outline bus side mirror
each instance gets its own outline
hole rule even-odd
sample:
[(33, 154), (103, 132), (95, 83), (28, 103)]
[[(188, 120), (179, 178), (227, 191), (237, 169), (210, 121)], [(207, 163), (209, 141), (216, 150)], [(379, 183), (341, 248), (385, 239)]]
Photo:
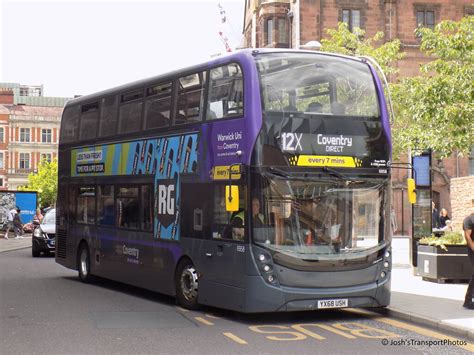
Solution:
[(411, 178), (408, 178), (407, 181), (407, 189), (408, 199), (411, 204), (415, 204), (416, 202), (416, 189), (415, 180)]
[(235, 185), (228, 186), (227, 184), (225, 193), (226, 207), (226, 211), (230, 212), (234, 212), (239, 210), (239, 187)]

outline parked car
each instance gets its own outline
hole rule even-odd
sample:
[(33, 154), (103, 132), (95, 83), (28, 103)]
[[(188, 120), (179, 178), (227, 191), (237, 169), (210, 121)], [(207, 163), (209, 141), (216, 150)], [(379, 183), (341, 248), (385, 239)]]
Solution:
[(56, 213), (55, 209), (51, 209), (45, 214), (43, 219), (39, 227), (34, 230), (32, 238), (32, 256), (36, 257), (40, 256), (41, 252), (50, 253), (55, 251), (55, 241), (56, 219)]

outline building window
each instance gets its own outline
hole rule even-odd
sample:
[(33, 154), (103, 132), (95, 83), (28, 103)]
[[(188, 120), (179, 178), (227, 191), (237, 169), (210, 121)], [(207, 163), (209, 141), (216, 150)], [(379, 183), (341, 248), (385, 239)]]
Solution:
[(52, 141), (52, 130), (50, 129), (42, 129), (42, 142), (45, 143), (51, 143)]
[(30, 142), (30, 129), (28, 128), (20, 128), (20, 142)]
[(424, 27), (429, 28), (433, 30), (434, 29), (435, 21), (435, 15), (434, 11), (418, 10), (417, 9), (416, 14), (417, 27)]
[(360, 10), (348, 9), (343, 9), (342, 12), (342, 22), (347, 24), (349, 31), (353, 32), (355, 28), (361, 28), (361, 17)]
[(0, 187), (3, 187), (3, 178), (0, 178)]
[(51, 162), (52, 158), (52, 155), (49, 153), (45, 153), (41, 154), (41, 163), (44, 160), (48, 161), (46, 162)]
[(20, 153), (19, 168), (22, 169), (29, 169), (30, 167), (30, 160), (29, 153)]
[(273, 42), (273, 19), (271, 18), (265, 20), (264, 33), (265, 38), (264, 45), (271, 45)]
[(287, 45), (289, 44), (288, 37), (288, 31), (287, 20), (283, 18), (279, 18), (277, 21), (277, 28), (278, 32), (277, 33), (278, 39), (278, 43), (283, 45)]
[(0, 154), (0, 169), (3, 169), (4, 167), (4, 154), (2, 151)]
[(4, 129), (2, 126), (0, 129), (0, 142), (4, 142)]

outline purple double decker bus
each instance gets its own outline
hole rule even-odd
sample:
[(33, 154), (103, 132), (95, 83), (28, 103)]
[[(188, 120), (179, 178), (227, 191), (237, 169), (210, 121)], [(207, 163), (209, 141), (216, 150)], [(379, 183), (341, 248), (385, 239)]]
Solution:
[(282, 50), (243, 50), (206, 63), (75, 99), (67, 103), (62, 119), (59, 152), (59, 181), (57, 211), (56, 262), (77, 271), (82, 281), (87, 282), (94, 276), (111, 279), (176, 297), (181, 306), (192, 309), (202, 304), (243, 312), (269, 312), (351, 307), (382, 307), (389, 304), (391, 267), (390, 182), (391, 137), (388, 111), (381, 80), (371, 60), (317, 52)]

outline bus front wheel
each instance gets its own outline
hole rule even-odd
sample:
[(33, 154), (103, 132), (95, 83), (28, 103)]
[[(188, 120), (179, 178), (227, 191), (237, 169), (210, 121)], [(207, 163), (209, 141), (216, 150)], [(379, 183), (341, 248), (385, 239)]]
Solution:
[(190, 260), (183, 260), (179, 265), (177, 270), (176, 279), (176, 297), (179, 304), (183, 307), (189, 309), (196, 309), (198, 306), (198, 274), (196, 269)]
[(92, 277), (90, 273), (90, 255), (89, 250), (86, 243), (82, 243), (79, 249), (78, 256), (78, 274), (81, 281), (85, 283), (89, 283), (90, 282)]

